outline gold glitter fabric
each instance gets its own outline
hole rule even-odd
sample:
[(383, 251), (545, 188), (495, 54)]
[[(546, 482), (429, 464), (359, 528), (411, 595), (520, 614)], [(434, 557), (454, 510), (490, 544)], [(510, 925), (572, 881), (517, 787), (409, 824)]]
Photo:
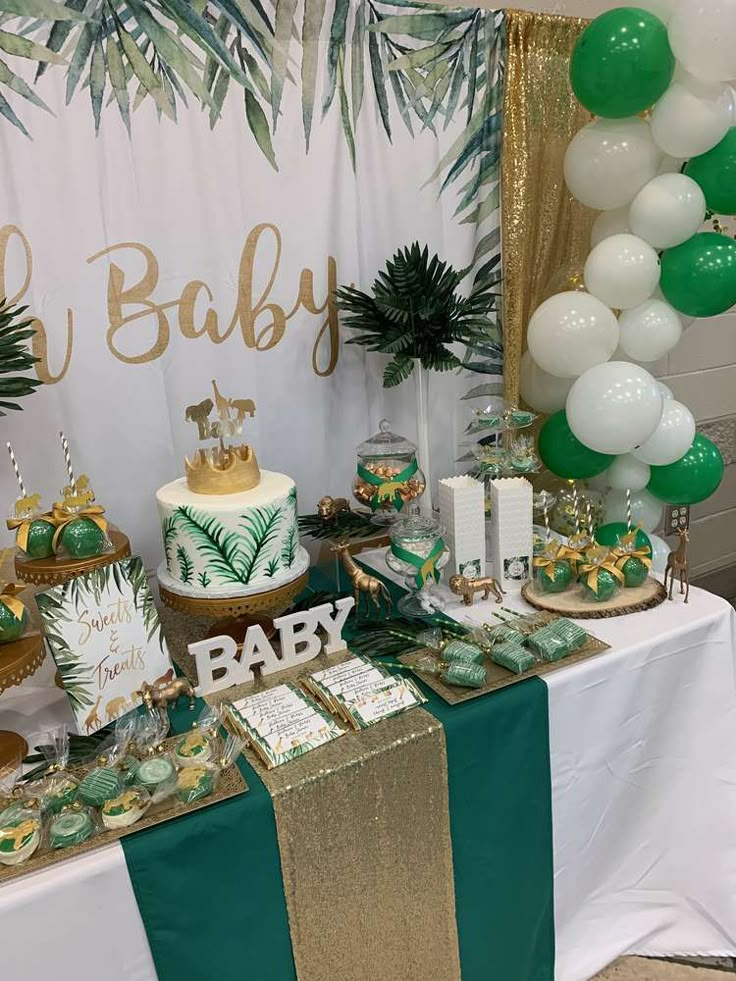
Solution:
[[(444, 731), (440, 722), (423, 709), (414, 709), (359, 732), (350, 731), (318, 749), (269, 772), (249, 749), (245, 755), (266, 785), (273, 801), (292, 944), (299, 981), (460, 981), (447, 782), (447, 761)], [(232, 701), (338, 663), (353, 655), (344, 652), (333, 655), (320, 654), (315, 660), (253, 682), (207, 696), (208, 703)], [(166, 609), (161, 615), (172, 656), (193, 681), (197, 675), (185, 645), (205, 635), (204, 623)]]
[(526, 332), (529, 318), (541, 301), (557, 291), (581, 288), (583, 264), (590, 248), (590, 231), (594, 213), (574, 200), (564, 184), (563, 159), (573, 135), (592, 118), (573, 96), (568, 77), (570, 56), (577, 38), (588, 21), (509, 9), (507, 13), (507, 55), (505, 79), (502, 157), (502, 195), (504, 388), (507, 401), (518, 402), (520, 361), (526, 346)]

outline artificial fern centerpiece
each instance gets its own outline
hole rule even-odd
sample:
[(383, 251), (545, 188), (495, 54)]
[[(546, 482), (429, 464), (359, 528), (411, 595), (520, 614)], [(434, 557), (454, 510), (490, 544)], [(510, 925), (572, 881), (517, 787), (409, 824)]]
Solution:
[(7, 414), (4, 410), (21, 410), (21, 406), (15, 400), (33, 393), (42, 382), (38, 378), (30, 377), (17, 373), (31, 370), (38, 360), (27, 348), (26, 343), (35, 333), (32, 319), (22, 319), (27, 307), (11, 307), (4, 298), (0, 303), (0, 417)]
[(369, 295), (353, 287), (341, 287), (335, 294), (338, 308), (347, 315), (343, 319), (344, 326), (360, 332), (347, 343), (359, 344), (370, 351), (393, 355), (382, 376), (384, 387), (395, 387), (411, 375), (416, 361), (429, 370), (446, 371), (461, 367), (463, 362), (448, 346), (458, 343), (471, 347), (487, 340), (491, 324), (488, 314), (497, 300), (489, 284), (477, 282), (467, 297), (460, 296), (459, 287), (468, 270), (458, 271), (435, 255), (430, 258), (428, 248), (415, 244), (399, 249), (376, 279)]

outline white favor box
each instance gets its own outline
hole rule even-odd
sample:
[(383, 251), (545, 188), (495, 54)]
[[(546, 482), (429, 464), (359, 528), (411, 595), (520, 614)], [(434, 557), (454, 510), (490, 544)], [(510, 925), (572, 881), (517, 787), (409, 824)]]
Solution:
[(491, 540), (490, 545), (493, 573), (505, 591), (517, 592), (532, 575), (533, 541), (533, 487), (527, 479), (519, 477), (492, 480), (490, 484), (491, 494)]
[(439, 480), (439, 498), (440, 518), (444, 531), (445, 541), (451, 551), (451, 574), (459, 574), (473, 580), (485, 576), (486, 558), (485, 525), (485, 485), (471, 476), (458, 476)]

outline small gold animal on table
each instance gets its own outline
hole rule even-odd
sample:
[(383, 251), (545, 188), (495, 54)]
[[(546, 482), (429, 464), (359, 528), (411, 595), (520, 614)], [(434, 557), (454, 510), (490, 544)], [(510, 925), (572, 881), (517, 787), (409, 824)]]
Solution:
[(334, 498), (330, 496), (325, 496), (318, 501), (317, 510), (318, 515), (325, 523), (334, 521), (340, 513), (350, 511), (350, 505), (346, 498)]
[(348, 542), (343, 541), (331, 546), (331, 550), (338, 554), (345, 570), (352, 583), (354, 593), (356, 617), (360, 612), (360, 599), (362, 595), (367, 596), (369, 601), (368, 605), (373, 604), (380, 616), (382, 612), (381, 599), (385, 600), (387, 608), (385, 615), (387, 619), (390, 615), (392, 604), (388, 590), (381, 580), (362, 570), (350, 553)]
[(144, 683), (138, 692), (147, 708), (158, 707), (166, 708), (171, 703), (176, 703), (180, 697), (189, 698), (189, 708), (194, 709), (195, 692), (188, 678), (181, 677), (164, 684), (157, 684), (151, 685)]
[(449, 588), (456, 595), (462, 597), (464, 605), (469, 606), (473, 605), (476, 593), (482, 593), (483, 600), (488, 600), (492, 593), (498, 603), (502, 602), (504, 592), (496, 579), (491, 577), (481, 578), (471, 580), (461, 575), (453, 575), (449, 580)]
[(677, 529), (677, 533), (680, 539), (677, 549), (672, 551), (668, 557), (664, 577), (664, 586), (667, 591), (667, 577), (669, 573), (670, 580), (668, 596), (669, 600), (673, 600), (673, 593), (675, 576), (678, 576), (680, 583), (680, 594), (685, 594), (684, 602), (688, 604), (689, 594), (689, 575), (687, 555), (687, 545), (689, 541), (689, 531), (685, 529)]

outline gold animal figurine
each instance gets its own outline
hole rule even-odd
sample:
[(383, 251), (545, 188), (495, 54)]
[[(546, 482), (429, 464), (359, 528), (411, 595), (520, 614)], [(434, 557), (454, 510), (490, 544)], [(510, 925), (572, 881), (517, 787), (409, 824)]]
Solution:
[(505, 594), (497, 580), (491, 577), (481, 578), (471, 580), (461, 575), (453, 575), (449, 580), (449, 588), (456, 595), (462, 597), (463, 604), (467, 606), (473, 605), (476, 593), (482, 593), (483, 600), (488, 600), (492, 593), (497, 603), (501, 603)]
[(688, 604), (689, 594), (689, 575), (687, 555), (687, 545), (689, 541), (689, 531), (685, 529), (677, 529), (677, 533), (680, 539), (677, 549), (672, 551), (668, 557), (664, 577), (664, 586), (667, 591), (667, 579), (668, 573), (670, 578), (668, 598), (673, 601), (673, 594), (675, 575), (680, 579), (680, 594), (685, 594), (684, 602)]
[(387, 620), (390, 615), (392, 605), (390, 595), (386, 587), (380, 580), (361, 569), (349, 552), (349, 542), (343, 541), (331, 546), (331, 550), (338, 554), (345, 570), (352, 583), (355, 601), (356, 616), (360, 615), (360, 599), (362, 595), (368, 596), (368, 608), (370, 609), (371, 602), (380, 616), (382, 613), (381, 600), (385, 600), (387, 606), (386, 615)]
[(16, 518), (22, 518), (27, 515), (37, 513), (41, 508), (41, 494), (37, 493), (16, 500), (14, 511)]
[(215, 398), (216, 411), (220, 420), (225, 421), (229, 420), (230, 416), (230, 400), (222, 395), (218, 389), (216, 381), (212, 379), (212, 382)]
[(78, 477), (73, 485), (67, 485), (62, 489), (63, 507), (68, 510), (72, 510), (84, 507), (94, 500), (95, 496), (94, 492), (90, 486), (88, 477), (84, 474)]
[(243, 423), (245, 416), (255, 417), (255, 404), (252, 399), (229, 399), (229, 406), (237, 412), (236, 424), (240, 425)]
[(142, 699), (147, 708), (159, 707), (167, 708), (170, 703), (177, 703), (180, 697), (189, 698), (189, 708), (193, 710), (195, 697), (194, 690), (189, 680), (184, 677), (180, 677), (164, 684), (156, 683), (152, 685), (145, 682), (137, 693)]
[(213, 404), (212, 399), (208, 398), (198, 403), (187, 407), (185, 411), (185, 419), (196, 423), (198, 427), (198, 439), (203, 440), (209, 438), (210, 429), (208, 418), (213, 408)]
[(340, 513), (350, 511), (350, 505), (346, 498), (334, 498), (330, 496), (323, 496), (317, 504), (317, 513), (324, 523), (333, 522), (337, 518)]
[(98, 712), (102, 698), (100, 693), (84, 723), (87, 734), (92, 730), (94, 726), (101, 727), (102, 723)]

